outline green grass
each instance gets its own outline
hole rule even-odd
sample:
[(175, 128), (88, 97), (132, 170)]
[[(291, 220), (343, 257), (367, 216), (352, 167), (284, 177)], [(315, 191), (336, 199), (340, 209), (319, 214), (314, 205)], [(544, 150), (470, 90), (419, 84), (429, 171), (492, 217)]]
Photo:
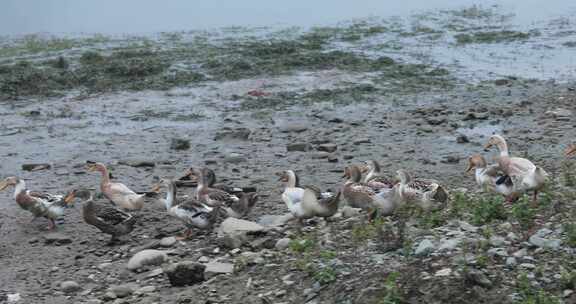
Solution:
[(517, 282), (517, 288), (521, 299), (515, 303), (522, 304), (561, 304), (562, 302), (556, 297), (550, 294), (541, 288), (537, 288), (531, 285), (529, 280), (526, 274), (521, 274)]
[(456, 39), (457, 44), (489, 43), (499, 43), (517, 41), (527, 40), (532, 36), (536, 35), (536, 33), (523, 32), (517, 31), (501, 30), (503, 31), (492, 31), (478, 32), (467, 34), (458, 34), (453, 37)]

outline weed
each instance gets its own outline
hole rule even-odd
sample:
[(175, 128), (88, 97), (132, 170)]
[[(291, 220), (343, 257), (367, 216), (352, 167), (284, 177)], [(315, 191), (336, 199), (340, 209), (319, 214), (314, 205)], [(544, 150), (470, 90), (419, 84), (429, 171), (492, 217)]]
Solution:
[(566, 236), (566, 243), (571, 247), (576, 247), (576, 223), (574, 222), (571, 222), (563, 224), (563, 229)]
[(399, 273), (393, 272), (388, 275), (385, 281), (384, 286), (385, 291), (384, 295), (379, 304), (398, 304), (405, 303), (402, 294), (398, 281)]
[(478, 32), (470, 34), (458, 34), (453, 37), (456, 39), (457, 44), (485, 43), (498, 43), (515, 41), (522, 40), (526, 40), (537, 33), (531, 33), (515, 31), (510, 31), (504, 30), (502, 31), (496, 31)]
[(315, 243), (312, 239), (308, 238), (303, 238), (299, 239), (295, 239), (290, 241), (289, 246), (292, 252), (301, 254), (307, 252), (311, 251), (315, 246)]
[(484, 196), (475, 199), (471, 201), (471, 207), (470, 205), (472, 216), (472, 224), (477, 225), (481, 225), (489, 223), (495, 220), (506, 220), (506, 210), (502, 204), (502, 200), (498, 197), (492, 196)]
[(537, 210), (531, 207), (531, 204), (525, 195), (513, 204), (511, 211), (511, 217), (519, 223), (521, 228), (524, 230), (528, 229), (533, 226), (535, 217)]
[(518, 279), (518, 292), (520, 296), (521, 300), (516, 303), (523, 304), (561, 304), (561, 301), (556, 297), (548, 293), (540, 288), (536, 288), (530, 284), (530, 281), (525, 273), (522, 273)]

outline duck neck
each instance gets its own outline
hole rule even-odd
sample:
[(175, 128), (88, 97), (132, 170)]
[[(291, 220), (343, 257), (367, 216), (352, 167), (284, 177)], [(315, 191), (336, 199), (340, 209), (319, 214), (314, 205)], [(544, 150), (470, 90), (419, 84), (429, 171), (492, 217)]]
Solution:
[(509, 155), (508, 147), (506, 142), (502, 140), (498, 142), (497, 146), (500, 151), (500, 156), (503, 157), (508, 157)]
[(104, 166), (100, 166), (98, 169), (98, 170), (101, 174), (102, 178), (101, 179), (101, 185), (102, 187), (110, 183), (110, 177), (108, 169)]
[(412, 177), (406, 172), (401, 172), (403, 173), (399, 174), (400, 180), (400, 184), (405, 185), (411, 182), (412, 181)]
[(295, 172), (291, 171), (288, 171), (288, 180), (286, 184), (286, 188), (296, 188), (300, 186), (299, 183), (299, 179)]
[(26, 190), (26, 184), (24, 180), (20, 179), (19, 179), (18, 183), (15, 185), (14, 198), (15, 198), (22, 192)]
[(172, 181), (168, 183), (168, 188), (165, 201), (165, 205), (167, 210), (171, 209), (174, 204), (174, 203), (176, 196), (176, 192), (177, 190), (174, 182)]

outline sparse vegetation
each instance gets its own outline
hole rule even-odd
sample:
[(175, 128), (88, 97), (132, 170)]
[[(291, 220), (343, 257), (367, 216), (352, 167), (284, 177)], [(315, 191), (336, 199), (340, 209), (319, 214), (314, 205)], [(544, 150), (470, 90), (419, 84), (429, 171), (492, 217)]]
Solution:
[(529, 39), (532, 36), (536, 35), (536, 33), (532, 33), (516, 31), (509, 31), (506, 30), (502, 31), (496, 31), (478, 32), (467, 34), (458, 34), (453, 37), (456, 39), (457, 44), (485, 43), (499, 43), (517, 41)]

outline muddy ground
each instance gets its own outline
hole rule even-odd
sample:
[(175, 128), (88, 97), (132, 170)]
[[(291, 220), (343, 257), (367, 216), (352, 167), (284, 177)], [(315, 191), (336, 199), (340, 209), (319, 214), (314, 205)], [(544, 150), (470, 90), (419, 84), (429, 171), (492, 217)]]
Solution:
[[(30, 189), (61, 193), (73, 189), (97, 189), (99, 176), (84, 171), (85, 160), (107, 162), (115, 179), (139, 190), (149, 189), (161, 177), (176, 177), (192, 165), (212, 167), (221, 181), (235, 185), (255, 186), (261, 199), (247, 219), (265, 224), (263, 217), (288, 213), (280, 198), (282, 188), (273, 173), (286, 169), (296, 170), (305, 182), (334, 190), (344, 183), (341, 177), (344, 165), (371, 159), (380, 160), (387, 175), (404, 168), (418, 176), (439, 179), (450, 189), (453, 197), (447, 209), (437, 213), (413, 215), (402, 247), (390, 249), (393, 220), (367, 224), (361, 216), (345, 214), (331, 222), (315, 221), (303, 230), (291, 223), (275, 228), (234, 250), (222, 245), (215, 232), (198, 232), (192, 239), (171, 245), (168, 264), (184, 261), (219, 261), (235, 264), (234, 273), (219, 275), (191, 287), (173, 287), (157, 265), (134, 272), (124, 269), (129, 258), (142, 248), (157, 247), (155, 241), (178, 233), (182, 227), (153, 200), (149, 201), (136, 228), (125, 245), (106, 246), (107, 237), (82, 222), (80, 198), (56, 230), (67, 238), (63, 244), (46, 242), (46, 221), (29, 222), (31, 216), (14, 204), (11, 191), (0, 192), (0, 294), (19, 294), (19, 303), (496, 303), (575, 303), (576, 266), (573, 262), (576, 229), (570, 230), (573, 219), (573, 168), (561, 151), (576, 137), (573, 125), (576, 97), (574, 80), (534, 79), (502, 75), (474, 83), (457, 72), (435, 62), (416, 67), (399, 58), (392, 63), (370, 57), (321, 57), (330, 64), (302, 63), (296, 71), (286, 68), (289, 56), (316, 56), (315, 50), (298, 36), (288, 52), (284, 46), (248, 55), (262, 60), (259, 66), (281, 68), (262, 73), (255, 64), (247, 74), (233, 74), (214, 66), (204, 66), (207, 77), (164, 85), (165, 78), (153, 78), (151, 87), (126, 87), (134, 77), (158, 76), (149, 70), (134, 72), (127, 63), (129, 77), (107, 88), (64, 81), (64, 85), (39, 89), (17, 81), (4, 87), (0, 109), (0, 176), (16, 175), (27, 180)], [(552, 178), (540, 207), (531, 213), (521, 213), (528, 200), (521, 200), (518, 208), (500, 209), (500, 200), (478, 193), (471, 175), (464, 172), (467, 157), (476, 152), (494, 156), (495, 152), (484, 152), (482, 146), (493, 132), (507, 137), (513, 155), (528, 156), (549, 172)], [(559, 247), (542, 247), (528, 241), (537, 219), (562, 243)], [(461, 235), (455, 248), (416, 254), (423, 240), (441, 243)], [(51, 169), (29, 172), (21, 169), (22, 164), (50, 163)], [(61, 282), (76, 281), (81, 289), (64, 293)], [(336, 153), (316, 151), (323, 142), (337, 144)], [(172, 144), (175, 139), (189, 142), (189, 148), (177, 151)], [(291, 238), (287, 250), (274, 246), (280, 238)], [(462, 43), (475, 43), (484, 36), (469, 34)], [(119, 285), (131, 292), (109, 292)], [(118, 73), (105, 71), (112, 82)], [(284, 62), (271, 64), (275, 55)], [(388, 83), (379, 72), (392, 77)], [(68, 56), (67, 49), (55, 56)], [(11, 59), (4, 66), (13, 67)]]

